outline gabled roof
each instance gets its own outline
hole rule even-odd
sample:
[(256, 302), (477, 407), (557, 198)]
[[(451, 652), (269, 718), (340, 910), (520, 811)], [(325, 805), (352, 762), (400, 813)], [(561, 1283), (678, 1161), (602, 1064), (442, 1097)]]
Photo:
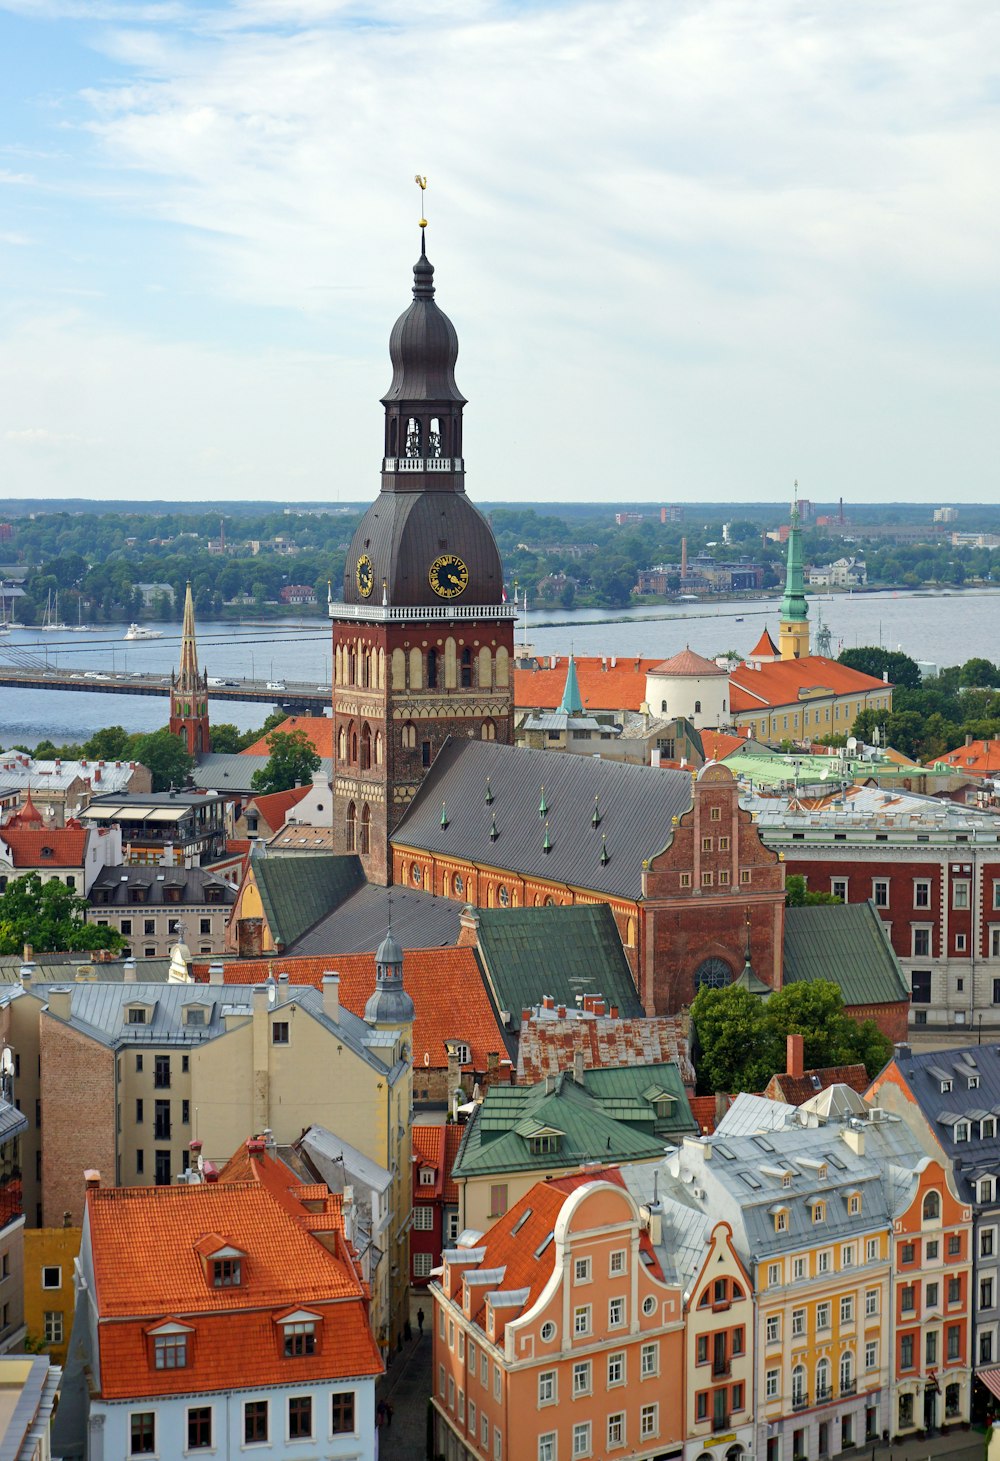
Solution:
[(761, 662), (755, 668), (743, 663), (730, 673), (730, 705), (735, 716), (758, 712), (769, 707), (796, 704), (804, 698), (819, 694), (845, 695), (890, 691), (893, 687), (879, 679), (822, 656), (810, 655), (797, 659), (781, 660), (771, 663)]
[(840, 987), (846, 1007), (891, 1004), (909, 1001), (909, 990), (881, 919), (872, 901), (858, 904), (794, 907), (786, 909), (783, 949), (783, 984), (829, 980)]
[(671, 1062), (677, 1066), (685, 1083), (693, 1087), (695, 1075), (688, 1051), (688, 1043), (680, 1022), (674, 1017), (635, 1018), (579, 1017), (575, 1012), (563, 1019), (534, 1015), (522, 1020), (518, 1045), (518, 1080), (531, 1085), (572, 1067), (577, 1053), (583, 1056), (585, 1069), (657, 1064)]
[[(431, 1069), (447, 1069), (446, 1039), (460, 1039), (469, 1044), (473, 1059), (466, 1068), (485, 1073), (489, 1052), (504, 1058), (507, 1053), (503, 1030), (486, 989), (475, 950), (468, 947), (405, 950), (403, 970), (405, 988), (415, 1003), (413, 1046), (415, 1065), (423, 1069), (425, 1053)], [(226, 984), (251, 984), (262, 981), (271, 969), (276, 979), (286, 973), (292, 986), (308, 985), (320, 989), (324, 973), (337, 972), (340, 976), (340, 1000), (343, 1007), (362, 1018), (367, 1000), (375, 987), (375, 953), (318, 956), (276, 955), (260, 960), (228, 960), (222, 965)], [(192, 962), (192, 977), (201, 984), (208, 979), (209, 959)], [(219, 986), (206, 986), (217, 999)]]
[[(293, 940), (289, 947), (296, 954), (311, 955), (334, 949), (347, 953), (375, 951), (382, 941), (389, 923), (404, 946), (428, 948), (435, 945), (446, 947), (457, 944), (461, 923), (462, 905), (448, 898), (434, 896), (420, 889), (395, 886), (391, 888), (363, 882), (355, 888), (330, 912), (300, 937)], [(293, 863), (300, 861), (298, 857), (286, 859)]]
[(360, 859), (355, 855), (312, 854), (294, 858), (259, 856), (252, 859), (251, 867), (275, 946), (287, 947), (340, 905), (346, 897), (364, 884), (365, 878)]
[[(332, 1251), (310, 1234), (307, 1211), (258, 1180), (208, 1184), (90, 1190), (87, 1194), (87, 1236), (93, 1256), (94, 1286), (90, 1296), (98, 1323), (100, 1393), (104, 1399), (124, 1399), (177, 1392), (196, 1393), (287, 1383), (290, 1377), (276, 1322), (301, 1307), (322, 1315), (326, 1326), (316, 1354), (295, 1358), (295, 1377), (304, 1381), (377, 1374), (383, 1369), (368, 1321), (366, 1290), (342, 1234), (334, 1236)], [(192, 1327), (188, 1366), (179, 1370), (154, 1368), (147, 1332), (165, 1319), (174, 1319)], [(214, 1287), (198, 1245), (209, 1234), (244, 1254), (240, 1285)]]
[(971, 776), (1000, 776), (1000, 739), (979, 740), (973, 740), (969, 745), (963, 745), (936, 758), (932, 764), (944, 764), (957, 768)]
[(600, 903), (530, 908), (477, 910), (479, 947), (486, 974), (499, 1009), (508, 1011), (516, 1026), (523, 1011), (550, 994), (556, 1003), (575, 1009), (577, 998), (589, 994), (603, 996), (608, 1005), (615, 1005), (624, 1018), (644, 1015), (610, 906)]
[(273, 831), (278, 831), (284, 824), (289, 811), (309, 793), (312, 785), (301, 785), (284, 791), (254, 795), (248, 805), (254, 807), (259, 815)]
[(88, 830), (80, 827), (49, 828), (9, 823), (0, 828), (0, 858), (4, 846), (9, 848), (13, 866), (17, 868), (44, 868), (48, 867), (81, 868), (85, 858)]
[[(207, 868), (174, 866), (166, 868), (152, 866), (122, 865), (102, 868), (93, 882), (89, 896), (91, 903), (99, 906), (132, 905), (136, 900), (136, 889), (141, 890), (144, 906), (165, 905), (171, 906), (202, 905), (207, 902), (207, 890), (212, 889), (213, 898), (220, 904), (231, 905), (235, 900), (236, 894), (232, 884)], [(167, 898), (167, 890), (178, 890), (181, 894), (176, 901)], [(103, 901), (99, 903), (98, 893)]]
[(325, 716), (301, 716), (293, 715), (288, 717), (272, 730), (244, 749), (242, 755), (270, 757), (271, 751), (266, 741), (275, 733), (286, 734), (297, 731), (303, 733), (316, 753), (324, 758), (331, 758), (333, 754), (333, 720)]
[(833, 1086), (846, 1086), (861, 1095), (868, 1089), (869, 1081), (864, 1064), (807, 1070), (799, 1077), (785, 1073), (777, 1073), (770, 1078), (762, 1093), (768, 1098), (798, 1106)]
[(778, 656), (779, 651), (767, 628), (765, 627), (756, 645), (746, 658), (751, 659), (758, 657)]
[[(597, 1160), (611, 1162), (653, 1160), (664, 1152), (664, 1140), (652, 1134), (655, 1112), (646, 1104), (646, 1121), (633, 1123), (606, 1113), (616, 1104), (609, 1092), (601, 1099), (564, 1072), (553, 1082), (544, 1082), (532, 1087), (495, 1085), (489, 1088), (467, 1125), (453, 1174), (460, 1179), (496, 1173), (575, 1167), (584, 1162)], [(558, 1152), (540, 1156), (529, 1151), (530, 1135), (547, 1130), (561, 1133)], [(601, 1072), (589, 1072), (584, 1076), (588, 1084)]]
[[(642, 895), (642, 861), (660, 852), (671, 836), (671, 819), (690, 809), (692, 796), (689, 774), (577, 755), (557, 754), (477, 740), (448, 738), (392, 837), (393, 845), (471, 860), (476, 863), (636, 900)], [(447, 807), (447, 826), (442, 826), (441, 803)]]
[[(657, 664), (656, 659), (618, 658), (613, 665), (611, 657), (579, 656), (574, 659), (582, 706), (589, 711), (626, 709), (637, 710), (646, 698), (646, 676)], [(556, 664), (550, 667), (547, 657), (537, 669), (514, 669), (514, 699), (516, 708), (554, 709), (560, 705), (566, 682), (568, 660), (564, 657), (556, 657)]]

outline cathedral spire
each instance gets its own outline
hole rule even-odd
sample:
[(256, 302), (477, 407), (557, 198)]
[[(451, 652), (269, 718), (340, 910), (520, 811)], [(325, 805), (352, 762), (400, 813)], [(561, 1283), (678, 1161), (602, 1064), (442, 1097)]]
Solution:
[(184, 736), (189, 754), (199, 757), (210, 750), (210, 734), (207, 701), (207, 675), (199, 672), (195, 631), (194, 607), (191, 586), (189, 581), (186, 588), (183, 622), (181, 655), (179, 671), (171, 678), (169, 728), (171, 733)]
[(182, 634), (182, 645), (178, 686), (185, 690), (197, 684), (199, 678), (195, 630), (194, 609), (191, 585), (189, 580), (186, 587)]
[(795, 659), (808, 656), (810, 651), (809, 640), (808, 609), (805, 590), (800, 521), (797, 497), (798, 484), (796, 480), (787, 543), (785, 591), (782, 599), (779, 641), (781, 659)]

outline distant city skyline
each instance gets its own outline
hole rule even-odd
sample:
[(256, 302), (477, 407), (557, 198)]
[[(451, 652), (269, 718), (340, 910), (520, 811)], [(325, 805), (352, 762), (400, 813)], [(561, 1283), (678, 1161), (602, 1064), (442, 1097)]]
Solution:
[[(477, 502), (780, 502), (795, 479), (811, 501), (986, 502), (996, 498), (998, 347), (997, 91), (993, 75), (1000, 16), (985, 0), (833, 7), (809, 0), (748, 7), (739, 0), (622, 0), (598, 5), (554, 0), (435, 0), (415, 11), (394, 0), (208, 0), (0, 0), (0, 441), (0, 494), (10, 497), (361, 502), (377, 492), (389, 328), (407, 303), (423, 205), (440, 303), (458, 327), (469, 491)], [(412, 179), (428, 174), (424, 200)]]

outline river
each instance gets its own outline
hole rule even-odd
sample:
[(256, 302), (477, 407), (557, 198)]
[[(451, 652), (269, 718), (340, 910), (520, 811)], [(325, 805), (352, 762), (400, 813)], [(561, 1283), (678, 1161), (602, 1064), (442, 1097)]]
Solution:
[[(528, 611), (527, 638), (539, 655), (596, 654), (666, 658), (687, 646), (708, 656), (731, 650), (747, 654), (765, 626), (777, 637), (780, 597), (621, 610)], [(846, 595), (809, 599), (813, 636), (820, 616), (830, 626), (834, 655), (846, 647), (878, 643), (945, 667), (978, 655), (994, 661), (1000, 656), (1000, 590), (974, 590), (952, 593), (911, 592)], [(326, 621), (206, 621), (198, 625), (199, 658), (211, 677), (330, 681), (330, 637)], [(83, 741), (98, 729), (117, 722), (136, 732), (155, 729), (167, 722), (167, 699), (89, 693), (0, 689), (0, 746), (32, 745), (45, 738), (61, 743)], [(148, 626), (163, 632), (163, 639), (123, 642), (123, 626), (106, 625), (92, 632), (50, 632), (17, 628), (0, 639), (0, 659), (6, 662), (115, 673), (136, 670), (168, 672), (179, 662), (180, 627), (173, 623)], [(264, 708), (210, 699), (210, 717), (249, 729), (263, 722)], [(526, 626), (518, 624), (517, 639), (522, 643)]]

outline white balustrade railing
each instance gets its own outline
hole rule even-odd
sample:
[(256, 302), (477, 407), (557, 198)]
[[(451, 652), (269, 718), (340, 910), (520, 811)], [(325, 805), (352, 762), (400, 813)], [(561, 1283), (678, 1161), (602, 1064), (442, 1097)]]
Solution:
[(518, 614), (518, 607), (513, 603), (494, 605), (435, 605), (416, 607), (399, 607), (377, 604), (349, 604), (341, 602), (330, 602), (328, 608), (330, 619), (364, 620), (374, 622), (402, 622), (492, 620), (515, 619)]

